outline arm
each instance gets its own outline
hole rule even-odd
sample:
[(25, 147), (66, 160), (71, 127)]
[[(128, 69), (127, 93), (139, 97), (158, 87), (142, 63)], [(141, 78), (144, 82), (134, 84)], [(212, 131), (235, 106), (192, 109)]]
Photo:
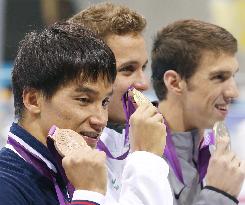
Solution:
[(105, 163), (105, 153), (97, 150), (94, 150), (89, 147), (85, 147), (83, 148), (74, 150), (62, 159), (62, 164), (66, 173), (66, 175), (70, 182), (72, 183), (76, 190), (73, 195), (73, 199), (72, 200), (71, 205), (97, 205), (104, 204), (106, 189), (107, 179), (106, 175), (107, 175)]
[(223, 205), (223, 204), (228, 205), (233, 205), (238, 204), (237, 196), (239, 195), (244, 179), (245, 172), (245, 168), (244, 161), (240, 161), (237, 157), (229, 148), (230, 141), (228, 137), (216, 138), (216, 148), (210, 159), (206, 177), (206, 184), (207, 184), (196, 199), (195, 205), (206, 205), (210, 204)]
[(122, 179), (122, 188), (120, 197), (119, 202), (123, 205), (131, 205), (135, 204), (139, 205), (143, 204), (152, 205), (158, 204), (160, 203), (166, 205), (172, 205), (173, 201), (170, 186), (167, 178), (168, 174), (169, 168), (165, 160), (158, 156), (154, 154), (147, 152), (141, 151), (137, 151), (128, 156), (126, 164), (123, 172)]
[(169, 167), (163, 158), (161, 158), (166, 142), (166, 128), (163, 123), (163, 119), (162, 115), (158, 113), (156, 108), (150, 104), (143, 104), (138, 106), (138, 107), (130, 119), (130, 124), (129, 137), (132, 153), (128, 157), (122, 175), (122, 187), (119, 202), (124, 205), (131, 205), (135, 204), (140, 205), (153, 205), (161, 203), (161, 204), (168, 205), (173, 204), (173, 199), (169, 183), (167, 178), (169, 170)]
[[(157, 112), (156, 108), (150, 105), (145, 105), (143, 106), (139, 106), (135, 113), (131, 116), (130, 123), (130, 141), (132, 154), (128, 156), (122, 175), (122, 189), (118, 203), (112, 198), (107, 198), (105, 204), (134, 205), (154, 205), (159, 203), (160, 200), (163, 205), (172, 205), (173, 200), (169, 183), (167, 177), (169, 169), (167, 164), (161, 157), (166, 141), (166, 131), (162, 122), (164, 118)], [(70, 177), (68, 172), (67, 175), (72, 183), (72, 181), (76, 182), (75, 178)], [(82, 169), (78, 173), (82, 173), (86, 170)], [(81, 154), (74, 159), (81, 158)], [(86, 182), (88, 183), (92, 183), (92, 179)], [(89, 189), (85, 189), (95, 191), (94, 189)], [(90, 171), (88, 175), (92, 175)], [(78, 181), (81, 185), (81, 180)], [(86, 158), (89, 158), (88, 154)], [(64, 167), (66, 171), (66, 166), (64, 166)]]
[(76, 190), (73, 195), (73, 198), (71, 203), (69, 204), (74, 205), (100, 205), (104, 204), (105, 196), (97, 192), (90, 191), (84, 190)]
[(238, 200), (234, 197), (228, 194), (227, 193), (217, 189), (213, 187), (206, 186), (200, 193), (197, 197), (193, 205), (208, 205), (212, 204), (219, 205), (234, 205), (238, 204)]
[(10, 205), (22, 205), (29, 204), (29, 203), (21, 193), (16, 187), (8, 183), (4, 180), (0, 180), (1, 187), (0, 188), (0, 200), (1, 204)]

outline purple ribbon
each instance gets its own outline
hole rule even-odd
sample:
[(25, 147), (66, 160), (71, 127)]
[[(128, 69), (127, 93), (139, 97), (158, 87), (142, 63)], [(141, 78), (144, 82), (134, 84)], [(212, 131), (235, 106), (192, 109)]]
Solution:
[[(184, 182), (183, 175), (179, 159), (178, 159), (174, 144), (172, 140), (170, 128), (169, 128), (168, 124), (164, 118), (164, 123), (166, 127), (167, 136), (166, 137), (166, 145), (164, 149), (163, 158), (164, 156), (173, 170), (175, 175), (181, 183), (185, 184)], [(214, 137), (213, 133), (210, 133), (209, 135), (205, 137), (202, 143), (200, 143), (199, 151), (197, 168), (199, 175), (199, 181), (201, 182), (205, 176), (206, 174), (210, 156), (209, 147), (210, 144), (214, 144)], [(123, 96), (122, 98), (123, 106), (126, 117), (125, 139), (125, 145), (129, 140), (129, 128), (130, 126), (129, 121), (130, 117), (135, 111), (136, 110), (134, 106), (133, 102), (131, 98), (128, 94), (128, 92), (126, 92)], [(111, 154), (106, 146), (100, 142), (99, 147), (104, 151), (105, 151), (108, 157), (112, 159)], [(128, 91), (132, 89), (132, 87), (129, 87)], [(126, 152), (123, 156), (124, 158), (128, 155), (125, 156)]]
[(166, 145), (164, 149), (164, 152), (163, 157), (165, 157), (167, 159), (168, 163), (172, 168), (175, 174), (175, 175), (179, 180), (181, 182), (184, 184), (183, 176), (181, 166), (178, 158), (176, 152), (175, 147), (172, 141), (170, 128), (169, 127), (165, 119), (164, 120), (163, 124), (164, 123), (166, 127), (167, 136), (166, 137)]
[(14, 139), (10, 136), (8, 136), (8, 140), (7, 143), (13, 146), (16, 151), (25, 159), (25, 161), (29, 163), (34, 167), (43, 175), (50, 179), (53, 182), (56, 192), (60, 205), (66, 205), (69, 203), (66, 203), (65, 199), (62, 192), (59, 187), (57, 181), (56, 183), (55, 175), (54, 171), (52, 169), (48, 168), (45, 162), (43, 162), (41, 158), (36, 155), (32, 153)]
[[(185, 184), (184, 181), (181, 167), (175, 148), (173, 141), (172, 143), (171, 133), (170, 129), (165, 119), (164, 118), (164, 123), (166, 127), (167, 134), (166, 141), (166, 145), (164, 151), (164, 155), (172, 168), (175, 174), (175, 175), (182, 184)], [(199, 150), (197, 168), (199, 175), (199, 182), (201, 182), (204, 178), (207, 172), (208, 164), (209, 164), (209, 160), (211, 156), (209, 149), (209, 145), (214, 145), (214, 136), (212, 132), (211, 132), (206, 136), (204, 137), (202, 142), (200, 143)]]
[[(173, 170), (175, 175), (182, 184), (186, 184), (184, 182), (183, 175), (179, 159), (178, 159), (174, 144), (172, 140), (170, 128), (169, 128), (168, 124), (164, 118), (164, 123), (166, 127), (167, 136), (166, 137), (166, 145), (164, 149), (163, 158), (164, 156)], [(205, 176), (206, 174), (210, 156), (211, 156), (209, 149), (209, 145), (214, 144), (214, 136), (212, 132), (210, 132), (208, 136), (205, 136), (199, 147), (199, 152), (198, 159), (197, 168), (199, 175), (199, 182), (201, 182)], [(130, 117), (135, 111), (136, 110), (134, 106), (133, 102), (131, 98), (128, 94), (128, 92), (127, 92), (123, 95), (122, 100), (123, 106), (126, 117), (125, 137), (124, 144), (124, 145), (128, 143), (129, 139), (129, 129), (130, 125), (129, 122)], [(125, 153), (122, 155), (118, 157), (113, 157), (111, 153), (104, 143), (100, 140), (99, 139), (97, 146), (98, 149), (104, 151), (106, 154), (108, 158), (117, 159), (117, 160), (121, 160), (126, 158), (129, 152), (129, 150)], [(128, 91), (132, 89), (134, 87), (130, 87), (129, 86)]]
[(55, 133), (56, 127), (54, 124), (50, 129), (48, 135), (47, 142), (47, 146), (49, 150), (55, 159), (57, 165), (56, 169), (57, 168), (67, 186), (68, 194), (69, 192), (69, 196), (71, 199), (75, 190), (74, 186), (70, 183), (66, 176), (65, 172), (62, 166), (62, 158), (58, 152), (55, 147), (54, 142), (49, 136), (51, 136)]
[(209, 162), (210, 156), (211, 158), (211, 154), (209, 149), (209, 145), (215, 145), (215, 139), (214, 134), (213, 132), (209, 132), (207, 136), (204, 137), (202, 142), (200, 144), (199, 149), (198, 162), (197, 167), (199, 174), (199, 178), (201, 182), (205, 176), (206, 175)]
[(105, 152), (108, 158), (119, 160), (122, 160), (126, 158), (129, 153), (129, 149), (123, 154), (117, 157), (114, 157), (111, 153), (107, 147), (103, 142), (104, 141), (98, 140), (97, 145), (97, 149), (98, 149)]
[[(134, 113), (135, 109), (133, 104), (132, 99), (130, 100), (127, 99), (131, 97), (129, 95), (128, 97), (128, 92), (127, 92), (123, 95), (122, 100), (124, 112), (126, 115), (126, 119), (125, 136), (124, 145), (126, 145), (128, 143), (129, 139), (129, 122), (130, 116)], [(99, 139), (97, 143), (97, 149), (98, 149), (105, 152), (108, 158), (119, 160), (124, 160), (127, 156), (129, 153), (130, 147), (127, 151), (121, 155), (117, 157), (114, 157), (111, 153), (107, 147), (103, 142), (103, 141)], [(127, 89), (131, 89), (134, 87), (130, 87)]]
[[(129, 129), (130, 125), (129, 120), (131, 115), (135, 112), (135, 108), (131, 97), (127, 94), (129, 93), (127, 92), (123, 95), (122, 100), (124, 112), (126, 116), (126, 121), (125, 134), (125, 138), (124, 145), (128, 143), (129, 139)], [(129, 86), (128, 91), (132, 89), (134, 87), (130, 87)]]

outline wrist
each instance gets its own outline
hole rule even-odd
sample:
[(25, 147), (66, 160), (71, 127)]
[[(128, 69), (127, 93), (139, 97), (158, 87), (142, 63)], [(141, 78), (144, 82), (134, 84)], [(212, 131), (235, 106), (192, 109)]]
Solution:
[(106, 194), (107, 189), (106, 186), (103, 188), (101, 188), (97, 186), (95, 187), (90, 187), (92, 186), (88, 187), (86, 187), (82, 186), (84, 187), (78, 186), (73, 187), (76, 189), (74, 190), (84, 190), (92, 192), (95, 192), (103, 195), (107, 195)]
[(206, 185), (208, 186), (206, 186), (202, 189), (208, 189), (214, 191), (223, 195), (227, 197), (233, 201), (237, 204), (239, 203), (238, 199), (234, 196), (222, 190), (212, 186)]

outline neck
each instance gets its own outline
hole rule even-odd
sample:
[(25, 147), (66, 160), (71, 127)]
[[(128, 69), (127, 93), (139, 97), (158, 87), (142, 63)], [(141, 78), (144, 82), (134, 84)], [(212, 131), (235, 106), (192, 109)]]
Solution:
[(116, 122), (118, 123), (109, 121), (108, 120), (107, 127), (116, 131), (120, 133), (122, 133), (122, 132), (125, 127), (125, 123)]
[(188, 122), (186, 123), (187, 120), (185, 118), (185, 114), (183, 108), (183, 104), (182, 106), (181, 102), (176, 99), (170, 100), (172, 99), (168, 99), (160, 102), (158, 107), (160, 112), (162, 113), (166, 120), (172, 132), (183, 132), (193, 130), (191, 129), (195, 129), (189, 125), (188, 126)]
[(28, 132), (39, 141), (46, 146), (47, 146), (47, 136), (44, 134), (43, 133), (39, 124), (37, 119), (32, 119), (29, 117), (24, 117), (23, 119), (18, 122), (18, 124)]

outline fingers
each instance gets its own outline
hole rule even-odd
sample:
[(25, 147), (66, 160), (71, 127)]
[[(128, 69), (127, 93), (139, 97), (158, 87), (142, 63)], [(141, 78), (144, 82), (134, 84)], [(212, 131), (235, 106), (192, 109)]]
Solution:
[(229, 137), (225, 136), (226, 137), (220, 137), (215, 139), (216, 141), (216, 148), (215, 153), (219, 155), (221, 155), (228, 151), (230, 146), (230, 141)]
[(243, 160), (242, 159), (239, 163), (239, 168), (243, 174), (244, 176), (245, 174), (245, 161)]
[(156, 107), (155, 107), (151, 104), (143, 104), (139, 106), (136, 111), (141, 115), (142, 115), (146, 118), (154, 116), (157, 112), (158, 114), (158, 111)]
[(234, 157), (232, 161), (232, 162), (235, 168), (236, 167), (240, 167), (241, 163), (241, 161), (236, 157)]
[(161, 113), (157, 113), (155, 114), (151, 117), (151, 121), (152, 120), (155, 122), (163, 123), (164, 120), (162, 119), (164, 119)]
[(230, 151), (227, 155), (227, 161), (230, 161), (231, 162), (233, 167), (239, 167), (241, 162), (239, 158), (238, 158), (234, 152)]
[(227, 155), (226, 157), (228, 161), (232, 161), (236, 160), (236, 156), (234, 152), (230, 151)]

